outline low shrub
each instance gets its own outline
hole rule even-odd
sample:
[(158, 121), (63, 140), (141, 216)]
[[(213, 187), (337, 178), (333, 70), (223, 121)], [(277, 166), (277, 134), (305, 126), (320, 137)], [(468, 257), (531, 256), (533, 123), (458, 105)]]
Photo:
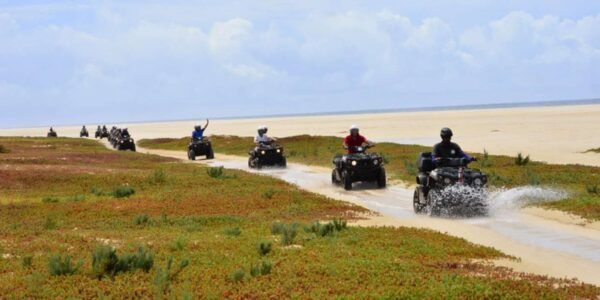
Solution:
[(173, 261), (173, 257), (169, 257), (167, 264), (165, 268), (158, 268), (154, 282), (156, 290), (157, 298), (162, 298), (168, 293), (170, 289), (171, 283), (181, 272), (184, 269), (189, 265), (189, 260), (185, 259), (182, 259), (178, 267), (174, 270), (172, 270)]
[(281, 234), (282, 239), (281, 240), (282, 245), (286, 245), (285, 246), (293, 244), (297, 235), (297, 229), (298, 225), (296, 224), (289, 224), (285, 226), (284, 225), (282, 233)]
[(83, 261), (79, 261), (75, 266), (71, 261), (71, 257), (67, 255), (63, 257), (63, 256), (57, 254), (50, 257), (48, 267), (49, 267), (49, 271), (52, 276), (56, 276), (71, 275), (75, 274), (78, 270), (83, 264)]
[(73, 196), (72, 196), (66, 199), (69, 201), (76, 202), (86, 201), (84, 200), (86, 199), (85, 195), (75, 195)]
[(586, 191), (590, 194), (598, 194), (599, 192), (599, 190), (598, 185), (587, 185), (586, 187)]
[(140, 214), (135, 217), (134, 222), (137, 225), (143, 225), (147, 224), (150, 220), (150, 217), (146, 214)]
[(272, 189), (268, 189), (267, 191), (263, 192), (262, 197), (266, 199), (272, 199), (276, 192), (276, 191)]
[(331, 236), (340, 231), (344, 230), (347, 226), (347, 221), (336, 218), (330, 222), (323, 224), (319, 222), (315, 222), (309, 227), (305, 228), (305, 231), (313, 233), (320, 237)]
[(250, 275), (253, 277), (262, 276), (270, 274), (272, 269), (272, 265), (273, 264), (268, 261), (264, 260), (260, 262), (261, 263), (251, 265), (250, 270)]
[(158, 168), (153, 171), (148, 178), (148, 181), (153, 184), (161, 184), (166, 182), (167, 180), (167, 176), (165, 172), (162, 168)]
[(279, 222), (273, 222), (271, 226), (271, 234), (276, 235), (280, 234), (282, 233), (285, 226), (283, 223)]
[(224, 168), (223, 166), (220, 166), (216, 167), (211, 167), (207, 168), (207, 173), (210, 177), (215, 178), (223, 178), (224, 176)]
[(122, 198), (129, 197), (134, 194), (135, 194), (135, 190), (132, 187), (128, 186), (122, 186), (115, 188), (112, 194), (113, 197), (116, 198)]
[(515, 159), (515, 164), (518, 166), (523, 166), (527, 165), (530, 161), (530, 158), (528, 154), (525, 158), (521, 153), (518, 153), (517, 157)]
[(230, 278), (232, 282), (239, 282), (243, 280), (245, 276), (245, 274), (244, 270), (240, 269), (236, 269), (230, 276)]
[(0, 144), (0, 154), (9, 153), (10, 151), (9, 149), (4, 146), (5, 145)]
[(178, 237), (177, 239), (172, 242), (171, 243), (169, 248), (173, 251), (180, 251), (184, 250), (187, 245), (188, 242), (186, 238), (182, 237)]
[(272, 243), (269, 241), (262, 241), (258, 243), (256, 247), (258, 252), (260, 256), (264, 256), (271, 252), (272, 248)]
[(33, 256), (29, 255), (26, 255), (21, 258), (21, 267), (22, 265), (23, 269), (27, 269), (31, 267), (33, 262)]
[(103, 245), (95, 248), (92, 254), (92, 271), (94, 276), (99, 279), (107, 277), (113, 277), (119, 273), (133, 271), (139, 269), (143, 270), (144, 272), (148, 272), (153, 267), (154, 261), (153, 255), (144, 247), (139, 247), (137, 253), (126, 254), (119, 258), (114, 248), (107, 245)]

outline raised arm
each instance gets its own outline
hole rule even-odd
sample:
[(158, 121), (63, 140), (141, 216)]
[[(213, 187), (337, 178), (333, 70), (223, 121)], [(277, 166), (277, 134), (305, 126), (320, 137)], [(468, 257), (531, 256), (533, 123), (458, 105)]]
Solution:
[(206, 119), (206, 123), (204, 127), (204, 130), (208, 127), (209, 123), (209, 119)]

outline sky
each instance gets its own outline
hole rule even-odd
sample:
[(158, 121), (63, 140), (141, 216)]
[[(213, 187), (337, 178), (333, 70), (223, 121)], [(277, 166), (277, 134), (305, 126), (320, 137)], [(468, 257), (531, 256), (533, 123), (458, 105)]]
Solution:
[(599, 98), (600, 88), (600, 1), (577, 0), (563, 1), (554, 0), (354, 1), (225, 1), (27, 1), (0, 1), (0, 128), (206, 118), (464, 105)]

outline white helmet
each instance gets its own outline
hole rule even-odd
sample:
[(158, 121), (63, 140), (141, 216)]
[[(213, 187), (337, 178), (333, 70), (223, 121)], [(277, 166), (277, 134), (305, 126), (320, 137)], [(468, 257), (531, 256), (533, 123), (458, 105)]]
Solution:
[(356, 125), (351, 125), (349, 129), (350, 131), (355, 130), (359, 130), (359, 127)]

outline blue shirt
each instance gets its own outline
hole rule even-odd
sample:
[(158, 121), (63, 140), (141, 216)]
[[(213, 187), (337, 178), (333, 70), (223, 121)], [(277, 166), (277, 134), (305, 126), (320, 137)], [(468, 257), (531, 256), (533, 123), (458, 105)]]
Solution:
[(204, 129), (200, 129), (202, 130), (194, 130), (192, 133), (192, 138), (197, 139), (202, 139), (203, 137)]

